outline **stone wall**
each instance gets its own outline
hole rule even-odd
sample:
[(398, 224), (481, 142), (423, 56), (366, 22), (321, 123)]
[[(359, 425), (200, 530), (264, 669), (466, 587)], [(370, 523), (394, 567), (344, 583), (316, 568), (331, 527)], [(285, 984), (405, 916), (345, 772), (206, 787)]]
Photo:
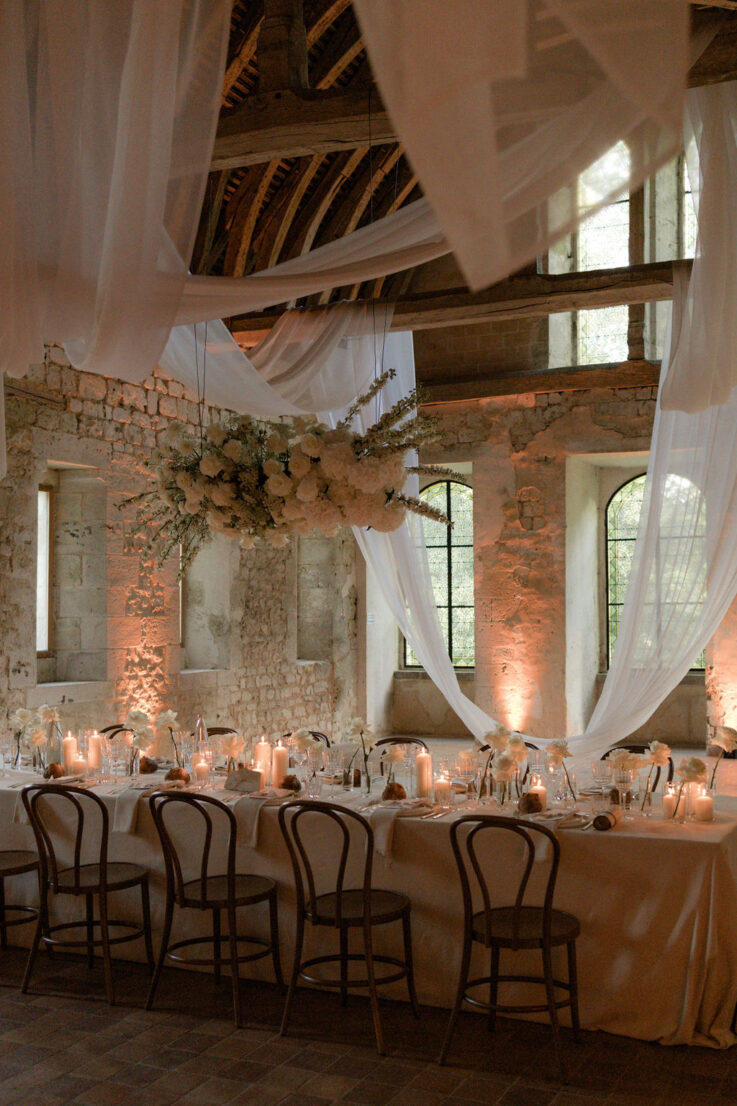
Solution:
[[(297, 585), (297, 546), (243, 550), (232, 540), (216, 569), (229, 574), (229, 626), (216, 628), (215, 668), (189, 669), (180, 640), (180, 600), (176, 563), (160, 566), (140, 558), (142, 539), (135, 529), (135, 510), (118, 506), (146, 486), (143, 460), (155, 445), (158, 434), (174, 419), (197, 425), (197, 402), (177, 383), (157, 374), (136, 385), (72, 370), (61, 348), (50, 346), (43, 364), (34, 365), (7, 397), (8, 476), (0, 485), (0, 720), (19, 706), (60, 703), (63, 726), (101, 727), (121, 718), (130, 707), (177, 710), (184, 726), (190, 726), (200, 710), (211, 723), (232, 723), (251, 733), (280, 733), (305, 723), (331, 734), (360, 709), (356, 702), (357, 668), (355, 550), (350, 534), (330, 542), (332, 632), (322, 640), (319, 660), (298, 660)], [(50, 465), (79, 499), (64, 505), (67, 548), (57, 542), (58, 579), (74, 589), (59, 599), (70, 622), (51, 661), (42, 660), (39, 684), (35, 649), (36, 491)], [(77, 641), (92, 644), (98, 667), (75, 671), (64, 658), (63, 642)], [(105, 605), (92, 611), (83, 587), (98, 588), (104, 581)], [(66, 516), (78, 509), (80, 523), (98, 527), (94, 533), (75, 528)], [(96, 481), (97, 494), (92, 498), (79, 486), (86, 480)], [(205, 419), (217, 418), (221, 412), (209, 408)]]

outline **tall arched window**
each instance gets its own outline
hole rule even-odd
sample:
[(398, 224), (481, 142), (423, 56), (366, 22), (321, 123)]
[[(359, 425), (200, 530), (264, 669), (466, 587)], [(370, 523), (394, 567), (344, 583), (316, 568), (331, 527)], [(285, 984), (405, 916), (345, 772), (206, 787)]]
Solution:
[[(607, 660), (610, 664), (619, 628), (622, 609), (632, 563), (645, 487), (646, 475), (642, 474), (626, 482), (611, 497), (606, 510), (607, 642)], [(683, 542), (684, 554), (692, 541), (691, 534), (682, 533), (683, 517), (696, 518), (697, 536), (705, 538), (705, 510), (701, 492), (687, 479), (671, 474), (667, 479), (661, 523), (661, 532), (667, 540), (671, 554)], [(695, 563), (692, 572), (698, 573), (694, 580), (697, 586), (684, 588), (684, 594), (699, 597), (705, 582), (701, 580), (702, 567)], [(705, 653), (703, 651), (691, 668), (702, 671), (705, 667)], [(695, 607), (701, 599), (691, 598), (690, 602)], [(661, 571), (668, 571), (668, 566), (664, 564)], [(660, 596), (660, 588), (656, 587), (656, 596)]]
[[(452, 662), (457, 667), (474, 667), (474, 585), (473, 562), (473, 493), (471, 488), (457, 481), (448, 480), (434, 483), (420, 491), (421, 498), (444, 512), (453, 524), (452, 528), (428, 518), (423, 519), (426, 548), (439, 618)], [(405, 642), (405, 665), (411, 667), (420, 665), (409, 646)]]

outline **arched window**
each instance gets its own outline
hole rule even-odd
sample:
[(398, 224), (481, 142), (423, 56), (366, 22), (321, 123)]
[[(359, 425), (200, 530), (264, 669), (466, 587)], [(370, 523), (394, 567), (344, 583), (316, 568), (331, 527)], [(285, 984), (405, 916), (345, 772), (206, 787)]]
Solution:
[[(420, 492), (421, 498), (444, 512), (454, 524), (452, 528), (428, 518), (422, 519), (430, 570), (440, 623), (445, 635), (448, 651), (455, 667), (474, 667), (474, 584), (473, 561), (473, 493), (471, 488), (457, 481), (446, 480), (433, 483)], [(419, 662), (405, 642), (405, 666), (419, 666)]]
[[(642, 474), (628, 481), (613, 494), (606, 510), (607, 641), (607, 659), (610, 664), (619, 628), (622, 609), (632, 563), (645, 487), (646, 475)], [(687, 479), (672, 474), (667, 477), (666, 491), (661, 522), (661, 532), (666, 538), (671, 551), (681, 542), (691, 544), (691, 535), (681, 532), (684, 516), (690, 519), (696, 516), (697, 536), (705, 537), (705, 513), (703, 499), (699, 490)], [(705, 652), (693, 664), (692, 669), (701, 670), (705, 669)], [(694, 597), (700, 594), (701, 586), (696, 587), (683, 590)], [(701, 566), (696, 564), (693, 571), (699, 574), (700, 580)], [(701, 600), (691, 598), (691, 602), (695, 607)], [(658, 586), (656, 595), (661, 594)]]

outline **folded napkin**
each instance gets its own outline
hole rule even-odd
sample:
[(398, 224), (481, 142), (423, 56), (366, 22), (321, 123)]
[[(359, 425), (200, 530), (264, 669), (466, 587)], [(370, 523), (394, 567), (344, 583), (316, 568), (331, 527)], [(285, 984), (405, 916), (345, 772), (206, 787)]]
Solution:
[(112, 822), (112, 828), (113, 832), (132, 834), (136, 833), (139, 808), (139, 801), (145, 799), (156, 791), (175, 789), (183, 789), (183, 781), (166, 781), (159, 779), (145, 784), (138, 782), (113, 795), (114, 801), (114, 808)]
[(238, 843), (253, 848), (257, 848), (261, 810), (265, 806), (277, 806), (288, 799), (295, 797), (295, 793), (289, 789), (268, 787), (256, 792), (250, 792), (247, 796), (249, 802), (242, 802), (238, 804)]
[(407, 799), (405, 800), (380, 802), (373, 806), (366, 814), (374, 833), (374, 845), (377, 852), (386, 858), (390, 857), (391, 853), (395, 822), (397, 818), (408, 817), (420, 817), (433, 809), (432, 804), (427, 799)]

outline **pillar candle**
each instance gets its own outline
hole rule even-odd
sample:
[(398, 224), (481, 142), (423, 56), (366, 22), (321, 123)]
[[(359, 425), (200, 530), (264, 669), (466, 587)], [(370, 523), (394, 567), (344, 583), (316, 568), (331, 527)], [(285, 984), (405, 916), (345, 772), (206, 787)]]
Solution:
[(428, 798), (432, 796), (432, 759), (430, 753), (426, 751), (421, 751), (417, 753), (416, 762), (416, 797), (421, 798)]
[(76, 738), (68, 731), (66, 736), (62, 742), (62, 757), (65, 774), (72, 774), (72, 762), (77, 757), (78, 751)]
[(545, 810), (547, 805), (547, 790), (538, 777), (533, 777), (532, 785), (529, 789), (529, 793), (538, 796), (541, 806), (541, 810)]
[(197, 762), (194, 767), (196, 783), (199, 785), (203, 786), (208, 782), (210, 770), (208, 765), (205, 761)]
[(673, 818), (675, 813), (678, 796), (674, 791), (667, 791), (663, 796), (663, 814), (665, 818)]
[(713, 820), (714, 814), (714, 807), (713, 798), (709, 795), (704, 793), (700, 793), (695, 796), (695, 805), (694, 809), (695, 819), (702, 822), (709, 822)]
[(435, 781), (434, 788), (434, 798), (436, 803), (443, 805), (450, 805), (451, 789), (451, 781), (446, 778), (441, 778)]
[(100, 770), (101, 766), (101, 738), (98, 732), (94, 731), (88, 738), (88, 767), (91, 772), (96, 772)]
[(264, 786), (268, 785), (271, 781), (271, 763), (272, 751), (270, 743), (263, 738), (254, 746), (254, 757), (257, 767), (260, 768), (263, 774), (263, 780)]
[(289, 750), (279, 742), (273, 749), (272, 760), (271, 764), (272, 770), (272, 784), (276, 787), (282, 787), (284, 778), (288, 774), (289, 762)]

